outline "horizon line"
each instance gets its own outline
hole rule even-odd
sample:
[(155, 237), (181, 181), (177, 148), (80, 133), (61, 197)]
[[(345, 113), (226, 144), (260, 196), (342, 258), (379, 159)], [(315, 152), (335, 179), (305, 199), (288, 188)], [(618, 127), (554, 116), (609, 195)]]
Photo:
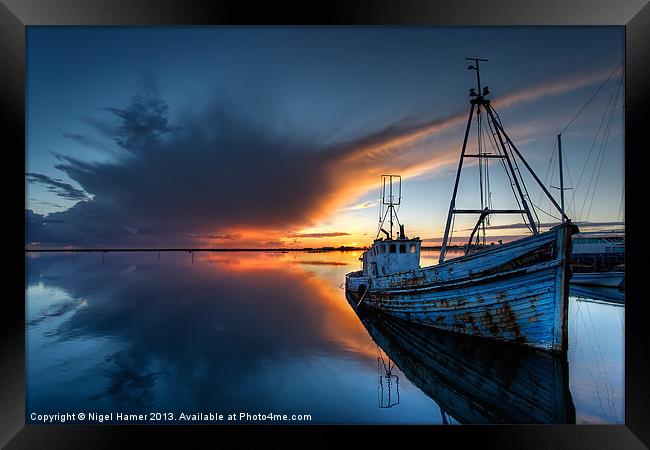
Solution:
[[(295, 248), (290, 247), (280, 248), (131, 248), (127, 247), (121, 248), (26, 248), (24, 252), (29, 253), (83, 252), (89, 253), (94, 252), (189, 252), (245, 252), (264, 251), (269, 252), (292, 251), (347, 251), (366, 250), (371, 247), (338, 246), (340, 247), (321, 247), (315, 248), (311, 247)], [(441, 245), (434, 245), (432, 246), (421, 246), (421, 249), (441, 249)], [(450, 248), (463, 247), (464, 245), (454, 245), (447, 246)]]

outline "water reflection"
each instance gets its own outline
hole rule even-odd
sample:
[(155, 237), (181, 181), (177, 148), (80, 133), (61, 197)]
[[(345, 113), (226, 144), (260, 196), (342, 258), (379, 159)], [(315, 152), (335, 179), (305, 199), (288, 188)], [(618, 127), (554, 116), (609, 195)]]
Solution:
[[(494, 343), (488, 340), (441, 332), (436, 329), (396, 319), (361, 305), (358, 310), (359, 317), (373, 339), (397, 365), (406, 377), (439, 405), (442, 410), (460, 423), (575, 423), (575, 411), (569, 390), (568, 367), (566, 360), (554, 355), (517, 346)], [(350, 304), (354, 306), (354, 300), (350, 298)]]
[(582, 285), (576, 285), (570, 284), (570, 293), (576, 297), (582, 300), (608, 302), (623, 305), (625, 304), (625, 295), (623, 290), (613, 287), (606, 287)]
[[(409, 373), (388, 349), (379, 362), (377, 346), (347, 301), (341, 285), (345, 273), (359, 268), (358, 252), (297, 253), (225, 253), (185, 254), (181, 253), (85, 254), (27, 254), (26, 291), (27, 410), (42, 412), (90, 411), (180, 411), (312, 413), (314, 423), (445, 423), (448, 414), (461, 422), (464, 418), (426, 389), (437, 383), (432, 379), (422, 385), (416, 373)], [(623, 307), (613, 316), (610, 306), (572, 302), (570, 312), (570, 386), (579, 422), (622, 422)], [(486, 420), (478, 414), (467, 421)], [(434, 261), (434, 251), (424, 255)], [(542, 421), (537, 414), (528, 421)], [(462, 345), (453, 354), (464, 351)]]

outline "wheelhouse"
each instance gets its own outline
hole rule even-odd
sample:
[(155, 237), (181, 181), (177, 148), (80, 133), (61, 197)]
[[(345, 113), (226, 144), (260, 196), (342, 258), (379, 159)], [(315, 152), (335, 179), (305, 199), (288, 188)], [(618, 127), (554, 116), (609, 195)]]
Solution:
[(363, 264), (363, 274), (370, 277), (388, 275), (411, 270), (416, 269), (420, 267), (420, 259), (421, 241), (419, 237), (411, 239), (405, 237), (396, 239), (376, 239), (370, 249), (363, 253), (360, 259)]

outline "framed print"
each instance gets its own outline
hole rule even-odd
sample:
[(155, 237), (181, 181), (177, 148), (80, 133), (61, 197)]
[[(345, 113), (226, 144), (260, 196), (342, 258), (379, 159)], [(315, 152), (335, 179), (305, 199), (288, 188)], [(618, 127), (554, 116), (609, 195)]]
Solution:
[(7, 236), (12, 261), (3, 331), (2, 444), (8, 448), (115, 447), (139, 438), (183, 445), (195, 435), (310, 439), (309, 434), (364, 432), (372, 436), (401, 439), (408, 432), (474, 446), (490, 442), (500, 448), (643, 448), (649, 444), (645, 307), (641, 291), (643, 118), (648, 88), (648, 7), (644, 2), (494, 3), (409, 2), (399, 7), (356, 1), (313, 9), (267, 6), (254, 12), (229, 2), (154, 3), (5, 1), (2, 7), (3, 110), (9, 130), (7, 184), (13, 229)]

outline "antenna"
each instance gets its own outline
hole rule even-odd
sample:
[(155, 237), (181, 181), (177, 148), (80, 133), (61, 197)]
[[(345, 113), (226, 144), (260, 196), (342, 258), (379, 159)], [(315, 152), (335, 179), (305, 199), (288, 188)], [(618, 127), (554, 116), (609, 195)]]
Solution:
[(474, 61), (475, 65), (471, 65), (466, 69), (470, 70), (474, 70), (476, 71), (477, 81), (477, 89), (478, 95), (482, 95), (481, 94), (480, 69), (479, 64), (480, 61), (484, 62), (488, 62), (488, 59), (472, 58), (466, 57), (465, 59), (470, 61)]
[[(394, 221), (400, 226), (400, 223), (395, 210), (395, 206), (399, 206), (401, 203), (401, 175), (381, 175), (382, 183), (380, 214), (380, 222), (377, 237), (383, 232), (386, 235), (387, 239), (393, 239), (393, 235)], [(389, 220), (389, 232), (382, 229), (387, 217)], [(384, 213), (383, 209), (384, 205), (387, 207)]]

